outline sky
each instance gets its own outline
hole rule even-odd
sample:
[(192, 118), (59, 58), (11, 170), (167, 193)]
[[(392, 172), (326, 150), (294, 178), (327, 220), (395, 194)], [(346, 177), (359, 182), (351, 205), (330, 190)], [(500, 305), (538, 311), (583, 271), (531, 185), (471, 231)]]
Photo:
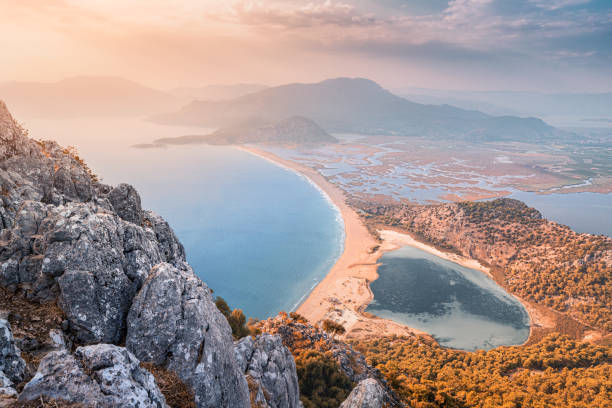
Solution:
[(0, 80), (53, 81), (76, 75), (103, 75), (124, 77), (161, 89), (224, 83), (259, 83), (273, 85), (291, 82), (315, 82), (326, 78), (345, 76), (370, 78), (389, 88), (416, 87), (465, 90), (530, 90), (548, 92), (595, 92), (612, 91), (612, 0), (239, 0), (0, 0)]

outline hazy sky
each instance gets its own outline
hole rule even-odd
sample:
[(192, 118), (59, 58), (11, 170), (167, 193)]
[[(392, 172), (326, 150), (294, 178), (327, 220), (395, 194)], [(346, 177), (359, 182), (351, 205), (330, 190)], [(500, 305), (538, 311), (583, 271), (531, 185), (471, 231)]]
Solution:
[(413, 86), (454, 89), (492, 89), (558, 91), (612, 91), (612, 0), (285, 0), (166, 0), (0, 0), (0, 80), (55, 80), (74, 75), (114, 75), (136, 80), (155, 87), (166, 88), (182, 85), (247, 82), (273, 84), (314, 81), (336, 76), (358, 76), (371, 78), (388, 87)]

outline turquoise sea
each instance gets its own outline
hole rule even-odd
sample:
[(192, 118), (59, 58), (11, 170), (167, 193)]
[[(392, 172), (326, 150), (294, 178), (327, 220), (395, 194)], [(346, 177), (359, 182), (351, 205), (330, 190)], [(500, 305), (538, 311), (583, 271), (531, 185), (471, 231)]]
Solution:
[[(141, 193), (144, 205), (164, 215), (184, 244), (189, 262), (200, 277), (233, 307), (241, 308), (250, 317), (265, 318), (276, 314), (282, 310), (289, 311), (295, 308), (332, 267), (343, 250), (344, 230), (340, 214), (327, 198), (304, 177), (249, 153), (228, 147), (194, 146), (188, 147), (173, 147), (163, 151), (146, 150), (132, 153), (147, 156), (157, 163), (140, 176), (132, 177), (134, 183)], [(165, 156), (166, 160), (158, 161), (160, 155)], [(176, 160), (167, 160), (170, 155)]]

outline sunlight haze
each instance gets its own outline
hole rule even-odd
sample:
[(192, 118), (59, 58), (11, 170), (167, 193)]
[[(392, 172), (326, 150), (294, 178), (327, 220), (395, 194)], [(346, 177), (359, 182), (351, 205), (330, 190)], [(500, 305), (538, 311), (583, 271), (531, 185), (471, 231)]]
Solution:
[(132, 79), (157, 88), (224, 83), (247, 82), (274, 85), (290, 82), (312, 82), (336, 76), (368, 77), (389, 88), (413, 86), (441, 89), (565, 91), (610, 92), (609, 69), (612, 52), (612, 6), (606, 0), (525, 0), (513, 1), (487, 0), (415, 1), (385, 0), (204, 1), (131, 1), (74, 0), (24, 1), (0, 0), (2, 19), (0, 26), (0, 44), (3, 50), (3, 62), (0, 66), (0, 81), (54, 81), (76, 75), (107, 75)]

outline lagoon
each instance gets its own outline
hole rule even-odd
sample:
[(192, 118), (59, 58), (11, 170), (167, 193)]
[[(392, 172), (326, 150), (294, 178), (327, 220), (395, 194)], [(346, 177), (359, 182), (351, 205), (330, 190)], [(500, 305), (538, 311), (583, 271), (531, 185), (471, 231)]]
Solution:
[(524, 343), (529, 335), (529, 316), (521, 303), (482, 272), (462, 266), (413, 247), (406, 246), (383, 255), (378, 270), (379, 278), (370, 284), (374, 299), (366, 309), (368, 312), (429, 333), (435, 337), (441, 345), (464, 350), (489, 349), (504, 345), (515, 345)]

